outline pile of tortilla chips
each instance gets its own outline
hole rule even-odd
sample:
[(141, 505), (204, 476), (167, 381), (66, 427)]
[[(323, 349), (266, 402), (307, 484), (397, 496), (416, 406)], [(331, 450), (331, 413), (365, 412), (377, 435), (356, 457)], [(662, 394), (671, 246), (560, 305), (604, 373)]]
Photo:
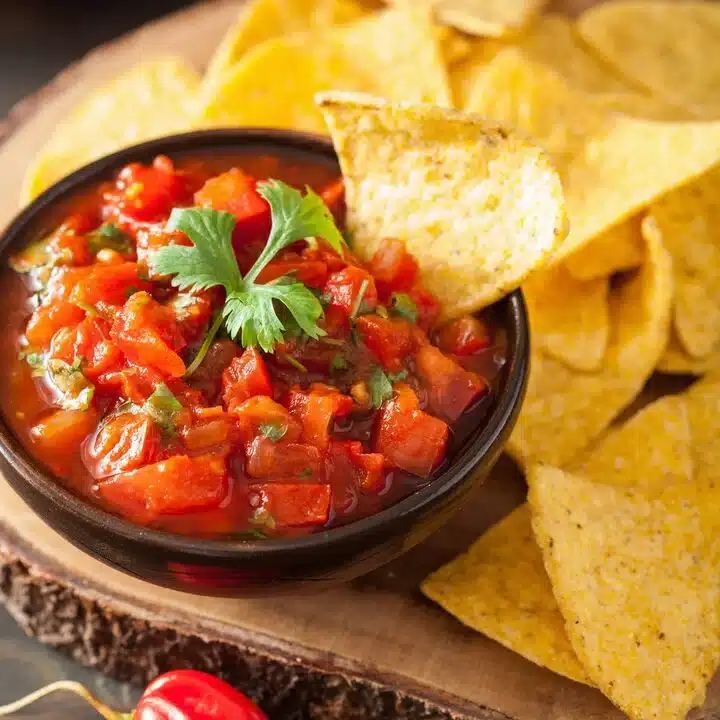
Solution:
[[(461, 621), (559, 674), (597, 687), (632, 718), (680, 718), (701, 700), (720, 659), (720, 101), (720, 3), (660, 0), (610, 0), (573, 19), (543, 11), (544, 0), (391, 0), (247, 0), (201, 76), (180, 57), (153, 58), (110, 81), (75, 109), (33, 161), (23, 188), (25, 202), (80, 165), (130, 143), (191, 128), (259, 125), (333, 134), (347, 183), (348, 219), (359, 255), (367, 256), (384, 234), (405, 237), (420, 265), (426, 284), (442, 299), (446, 318), (482, 307), (523, 281), (534, 336), (528, 396), (508, 449), (529, 477), (529, 502), (481, 537), (469, 552), (428, 578), (422, 589)], [(645, 407), (644, 385), (657, 372), (706, 376), (680, 396), (663, 398)], [(474, 117), (417, 103), (478, 113)]]

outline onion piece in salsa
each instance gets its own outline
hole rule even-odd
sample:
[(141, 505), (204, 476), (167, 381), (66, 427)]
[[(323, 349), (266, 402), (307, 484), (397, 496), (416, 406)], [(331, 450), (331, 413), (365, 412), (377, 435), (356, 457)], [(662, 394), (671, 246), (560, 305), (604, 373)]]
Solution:
[(30, 452), (71, 489), (111, 512), (141, 524), (193, 536), (258, 538), (300, 535), (370, 516), (426, 484), (489, 409), (505, 354), (504, 333), (488, 311), (436, 328), (440, 305), (422, 285), (417, 265), (401, 238), (386, 238), (371, 261), (363, 264), (342, 239), (344, 208), (341, 180), (334, 165), (302, 155), (269, 156), (255, 152), (233, 157), (157, 158), (150, 164), (130, 163), (112, 179), (59, 208), (56, 227), (13, 257), (6, 289), (23, 284), (25, 295), (9, 290), (12, 339), (2, 402), (5, 413)]

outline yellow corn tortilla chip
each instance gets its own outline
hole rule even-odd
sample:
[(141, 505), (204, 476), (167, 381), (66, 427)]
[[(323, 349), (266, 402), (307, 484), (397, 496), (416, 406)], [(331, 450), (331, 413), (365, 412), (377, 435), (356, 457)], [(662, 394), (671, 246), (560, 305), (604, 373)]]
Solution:
[(566, 221), (560, 181), (545, 153), (519, 134), (460, 111), (404, 103), (392, 104), (378, 98), (344, 93), (330, 93), (318, 99), (330, 129), (345, 180), (348, 228), (353, 235), (353, 248), (362, 258), (372, 257), (383, 237), (402, 237), (419, 264), (425, 286), (439, 298), (446, 319), (479, 309), (517, 287), (530, 272), (543, 264), (565, 235)]
[(533, 350), (527, 395), (515, 429), (508, 442), (508, 450), (521, 465), (526, 467), (538, 462), (564, 466), (589, 445), (638, 394), (664, 351), (669, 331), (672, 294), (672, 272), (671, 259), (658, 237), (649, 237), (647, 243), (645, 263), (636, 275), (611, 291), (610, 302), (611, 333), (603, 367), (597, 372), (574, 371), (540, 351)]
[(568, 471), (595, 482), (621, 487), (635, 487), (654, 495), (670, 486), (693, 483), (693, 460), (691, 448), (691, 435), (687, 404), (684, 397), (668, 396), (660, 399), (642, 409), (622, 425), (609, 429), (591, 449), (580, 458), (569, 464)]
[(692, 442), (692, 450), (694, 469), (697, 483), (706, 487), (720, 486), (720, 464), (717, 460), (720, 456), (720, 365), (716, 371), (694, 384), (684, 395), (687, 406)]
[(715, 61), (720, 35), (720, 7), (716, 3), (698, 1), (670, 2), (662, 0), (621, 1), (600, 4), (581, 15), (577, 27), (584, 40), (632, 82), (671, 102), (682, 106), (705, 118), (720, 118), (720, 64)]
[(441, 22), (473, 35), (496, 37), (515, 34), (522, 30), (540, 11), (547, 4), (547, 0), (485, 0), (481, 2), (474, 0), (438, 0), (435, 7), (438, 17)]
[(665, 351), (658, 362), (656, 369), (667, 374), (679, 374), (704, 375), (720, 368), (720, 346), (716, 347), (710, 354), (703, 358), (699, 359), (694, 358), (687, 354), (678, 339), (674, 330), (672, 330)]
[(270, 39), (289, 34), (323, 30), (335, 25), (352, 22), (371, 12), (369, 7), (354, 0), (251, 0), (243, 5), (236, 21), (229, 29), (212, 57), (203, 80), (204, 91), (217, 86), (224, 74), (252, 48)]
[(642, 490), (607, 486), (546, 466), (534, 466), (528, 478), (533, 529), (542, 550), (545, 565), (573, 647), (592, 681), (621, 709), (636, 720), (681, 720), (692, 706), (702, 703), (707, 685), (720, 659), (720, 483), (712, 487), (692, 484), (672, 487), (650, 500)]
[(578, 280), (588, 280), (607, 277), (615, 273), (634, 269), (640, 266), (643, 260), (643, 243), (640, 224), (643, 218), (638, 215), (615, 226), (597, 236), (566, 259), (565, 266), (571, 275)]
[(569, 643), (562, 618), (543, 564), (541, 553), (532, 532), (528, 505), (522, 505), (478, 539), (469, 550), (428, 577), (421, 586), (423, 593), (463, 623), (537, 664), (578, 682), (588, 683), (587, 677)]
[(449, 68), (449, 79), (454, 106), (461, 109), (465, 108), (478, 76), (498, 52), (508, 46), (504, 42), (490, 38), (475, 38), (470, 41), (467, 57), (460, 62), (456, 63)]
[(549, 150), (563, 179), (571, 229), (568, 238), (555, 255), (556, 260), (563, 260), (602, 232), (628, 218), (663, 194), (703, 173), (720, 160), (720, 123), (690, 122), (655, 122), (608, 112), (589, 95), (572, 90), (559, 75), (543, 65), (531, 62), (521, 51), (510, 48), (498, 53), (478, 77), (467, 105), (469, 109), (526, 131)]
[(541, 351), (571, 368), (583, 371), (599, 370), (603, 362), (610, 332), (608, 296), (609, 286), (607, 276), (585, 281), (576, 280), (563, 265), (556, 265), (532, 276), (522, 287), (530, 318), (532, 342), (537, 351)]
[(315, 93), (336, 89), (375, 93), (389, 98), (446, 105), (451, 102), (447, 75), (429, 12), (419, 8), (405, 8), (378, 13), (354, 23), (316, 35), (289, 36), (268, 41), (250, 51), (227, 73), (214, 91), (204, 99), (201, 115), (204, 124), (236, 126), (266, 126), (327, 133), (325, 123), (314, 102)]
[(190, 129), (193, 125), (194, 105), (200, 80), (198, 75), (181, 57), (164, 57), (135, 66), (96, 90), (79, 104), (58, 128), (27, 170), (22, 191), (22, 202), (28, 202), (57, 181), (74, 170), (96, 159), (128, 145)]
[(665, 195), (653, 204), (643, 224), (644, 229), (653, 223), (673, 258), (675, 275), (674, 327), (678, 338), (686, 353), (697, 360), (710, 355), (720, 344), (720, 166), (713, 168), (697, 179)]

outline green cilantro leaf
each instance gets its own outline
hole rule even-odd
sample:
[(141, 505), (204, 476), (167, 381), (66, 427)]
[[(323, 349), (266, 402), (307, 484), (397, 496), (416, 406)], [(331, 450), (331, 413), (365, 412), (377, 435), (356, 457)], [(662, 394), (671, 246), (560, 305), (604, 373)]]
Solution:
[(276, 443), (284, 437), (288, 430), (287, 424), (281, 425), (270, 423), (262, 423), (259, 427), (260, 432), (274, 443)]
[(224, 287), (228, 293), (241, 290), (243, 282), (232, 245), (232, 234), (237, 219), (231, 213), (205, 208), (175, 208), (171, 215), (166, 228), (170, 231), (180, 231), (185, 233), (193, 243), (192, 247), (173, 245), (161, 248), (152, 256), (151, 263), (153, 271), (160, 275), (175, 275), (171, 284), (182, 289), (207, 289), (219, 285)]
[(388, 373), (388, 378), (390, 382), (394, 384), (394, 383), (408, 379), (408, 370), (404, 369), (396, 373)]
[(72, 365), (59, 359), (53, 358), (46, 362), (47, 374), (51, 383), (58, 395), (58, 403), (65, 410), (86, 410), (90, 407), (95, 391), (95, 387), (84, 375), (81, 371), (82, 359), (78, 357)]
[(336, 354), (331, 361), (330, 368), (331, 371), (339, 372), (348, 369), (349, 365), (344, 355), (340, 353)]
[(89, 250), (96, 255), (101, 249), (111, 249), (123, 255), (130, 255), (133, 251), (133, 247), (132, 238), (112, 223), (106, 223), (87, 235), (86, 238)]
[(142, 410), (153, 419), (156, 424), (165, 431), (171, 434), (175, 432), (175, 416), (183, 407), (165, 383), (158, 383), (155, 388), (154, 392), (150, 395), (143, 405)]
[(368, 383), (373, 407), (377, 409), (381, 407), (384, 402), (392, 397), (393, 391), (392, 385), (389, 378), (381, 368), (376, 366), (373, 370), (369, 378)]
[[(285, 334), (298, 328), (310, 338), (318, 338), (326, 334), (317, 322), (323, 315), (322, 306), (316, 295), (302, 283), (286, 275), (266, 285), (255, 282), (261, 271), (279, 251), (296, 241), (315, 236), (321, 237), (340, 253), (343, 248), (343, 240), (323, 200), (308, 188), (304, 196), (297, 190), (275, 179), (258, 185), (258, 190), (271, 206), (272, 228), (266, 245), (245, 279), (241, 275), (232, 246), (232, 235), (236, 221), (232, 214), (205, 208), (174, 209), (167, 228), (183, 232), (192, 240), (193, 246), (169, 246), (159, 249), (151, 260), (153, 271), (160, 275), (173, 275), (172, 284), (183, 290), (206, 289), (220, 285), (226, 290), (226, 300), (222, 314), (229, 337), (240, 340), (244, 347), (255, 346), (272, 353), (275, 344), (282, 341)], [(278, 313), (279, 308), (286, 318), (284, 323)]]
[(393, 293), (391, 297), (391, 308), (392, 312), (405, 318), (414, 323), (416, 323), (418, 318), (418, 309), (416, 304), (408, 294), (404, 293)]

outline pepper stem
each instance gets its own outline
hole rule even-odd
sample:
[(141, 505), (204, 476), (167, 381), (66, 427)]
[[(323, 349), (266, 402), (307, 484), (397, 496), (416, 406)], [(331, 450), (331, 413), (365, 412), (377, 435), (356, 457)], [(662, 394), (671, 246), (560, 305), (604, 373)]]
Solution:
[(27, 707), (39, 700), (53, 693), (62, 691), (74, 693), (85, 700), (89, 704), (106, 720), (132, 720), (132, 714), (120, 713), (109, 708), (94, 697), (81, 683), (72, 681), (57, 681), (35, 691), (12, 703), (0, 706), (0, 717), (6, 717)]

